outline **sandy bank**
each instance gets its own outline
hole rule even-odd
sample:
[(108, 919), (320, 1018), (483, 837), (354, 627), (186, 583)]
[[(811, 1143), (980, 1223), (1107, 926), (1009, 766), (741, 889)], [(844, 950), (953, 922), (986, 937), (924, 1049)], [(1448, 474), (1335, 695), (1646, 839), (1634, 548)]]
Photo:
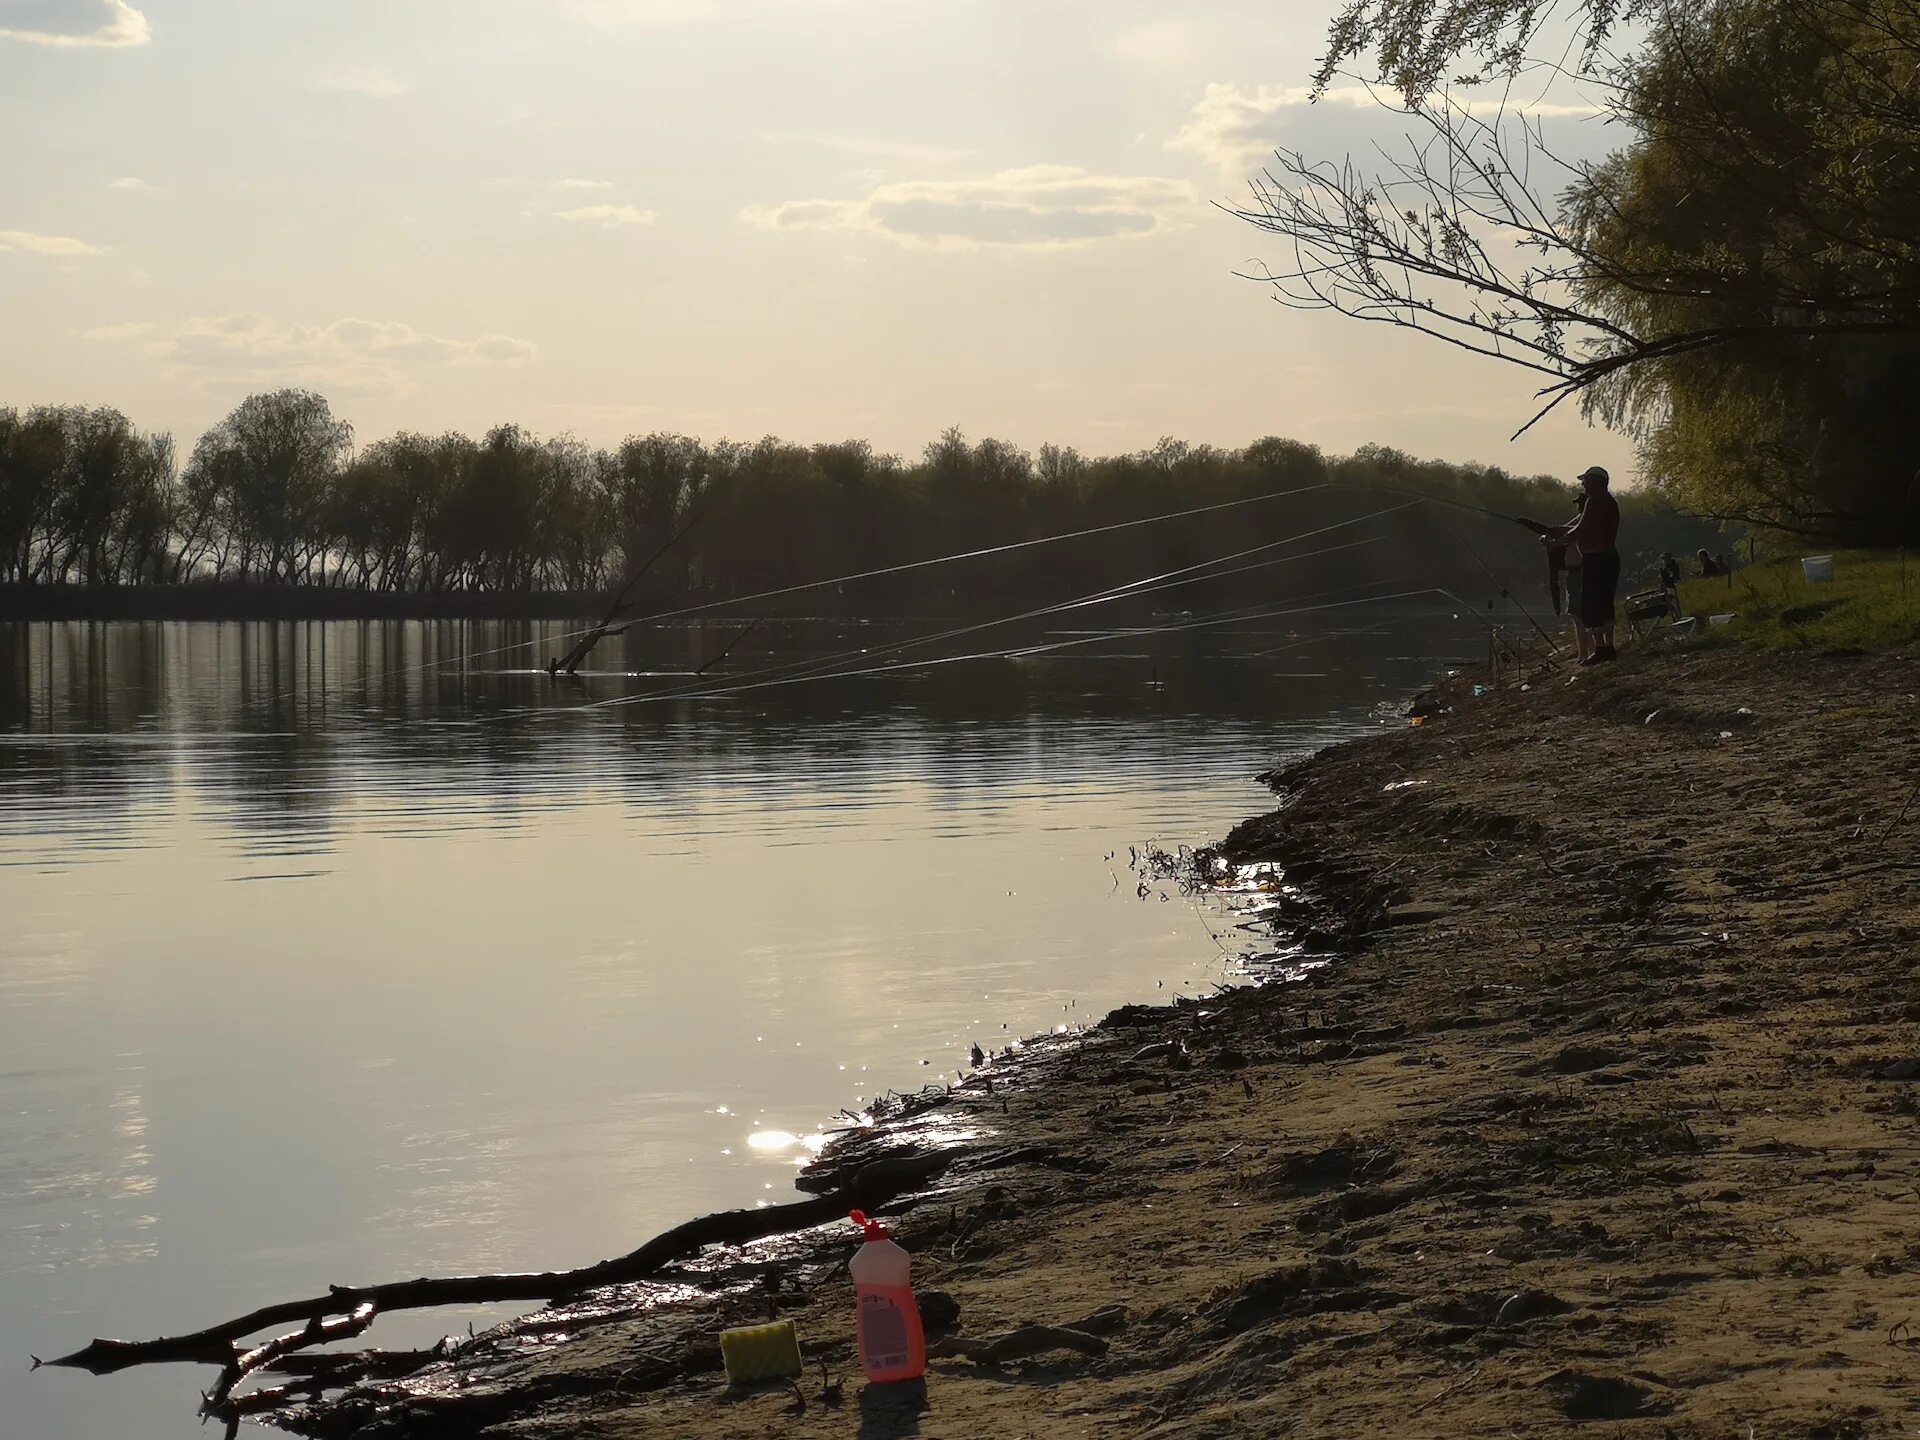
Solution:
[[(637, 1288), (532, 1318), (403, 1380), (368, 1383), (339, 1403), (287, 1417), (312, 1435), (989, 1437), (1565, 1434), (1579, 1420), (1623, 1437), (1840, 1437), (1906, 1433), (1920, 1386), (1920, 1078), (1920, 803), (1899, 816), (1920, 767), (1919, 659), (1795, 660), (1724, 654), (1614, 666), (1330, 751), (1276, 777), (1282, 808), (1235, 830), (1223, 854), (1284, 867), (1265, 919), (1339, 959), (1301, 980), (1168, 1009), (1126, 1009), (1084, 1039), (1043, 1045), (829, 1157), (815, 1184), (872, 1155), (947, 1144), (952, 1163), (897, 1219), (922, 1288), (952, 1295), (964, 1337), (1127, 1307), (1100, 1357), (1065, 1351), (1000, 1366), (936, 1361), (923, 1396), (859, 1391), (843, 1265), (854, 1238), (834, 1228), (715, 1262), (732, 1289), (631, 1315)], [(798, 1390), (728, 1394), (711, 1337), (722, 1322), (787, 1314), (844, 1391), (824, 1393), (818, 1368)]]

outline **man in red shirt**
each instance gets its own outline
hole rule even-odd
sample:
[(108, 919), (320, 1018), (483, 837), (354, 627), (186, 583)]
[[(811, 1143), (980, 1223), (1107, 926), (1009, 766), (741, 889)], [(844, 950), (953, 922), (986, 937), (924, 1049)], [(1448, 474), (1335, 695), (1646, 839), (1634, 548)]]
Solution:
[(1620, 573), (1620, 560), (1617, 548), (1619, 505), (1609, 492), (1610, 476), (1603, 467), (1593, 466), (1578, 477), (1587, 498), (1579, 516), (1542, 537), (1543, 544), (1568, 546), (1568, 568), (1578, 563), (1581, 578), (1579, 595), (1572, 598), (1578, 622), (1576, 631), (1582, 666), (1614, 661), (1614, 604)]

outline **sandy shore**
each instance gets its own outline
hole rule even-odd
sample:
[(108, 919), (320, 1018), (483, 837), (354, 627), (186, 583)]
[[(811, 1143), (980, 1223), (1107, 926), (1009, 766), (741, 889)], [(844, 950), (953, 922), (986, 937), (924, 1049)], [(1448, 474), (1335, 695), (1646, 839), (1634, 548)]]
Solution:
[[(923, 1391), (862, 1390), (852, 1356), (847, 1231), (834, 1228), (720, 1258), (677, 1290), (627, 1290), (507, 1328), (403, 1381), (382, 1381), (291, 1419), (307, 1434), (369, 1436), (980, 1437), (1564, 1435), (1578, 1421), (1627, 1437), (1852, 1437), (1910, 1433), (1920, 1394), (1920, 1275), (1920, 803), (1899, 817), (1920, 768), (1920, 657), (1788, 661), (1726, 653), (1548, 675), (1539, 685), (1323, 754), (1273, 778), (1282, 807), (1237, 829), (1220, 850), (1236, 866), (1278, 865), (1287, 885), (1262, 897), (1262, 923), (1334, 961), (1298, 980), (1163, 1009), (1127, 1008), (1084, 1037), (1039, 1045), (827, 1155), (811, 1185), (874, 1155), (946, 1147), (945, 1174), (895, 1219), (921, 1288), (951, 1296), (961, 1338), (1101, 1316), (1096, 1344), (996, 1365), (938, 1359)], [(791, 1316), (817, 1369), (795, 1390), (728, 1392), (712, 1336), (724, 1322)]]

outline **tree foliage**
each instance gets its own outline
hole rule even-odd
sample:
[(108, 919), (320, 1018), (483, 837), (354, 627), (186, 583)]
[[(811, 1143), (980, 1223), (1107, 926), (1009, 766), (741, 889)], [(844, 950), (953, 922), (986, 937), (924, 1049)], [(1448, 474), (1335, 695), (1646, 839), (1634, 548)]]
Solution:
[(24, 413), (0, 409), (0, 578), (28, 582), (72, 577), (93, 583), (117, 583), (159, 578), (174, 514), (172, 447), (168, 437), (140, 434), (122, 414), (109, 408), (44, 407)]
[(1585, 174), (1566, 202), (1577, 243), (1613, 260), (1581, 286), (1580, 303), (1638, 333), (1726, 334), (1725, 343), (1683, 350), (1614, 372), (1593, 388), (1592, 408), (1641, 436), (1648, 478), (1699, 508), (1797, 532), (1862, 542), (1920, 538), (1908, 490), (1920, 456), (1920, 416), (1911, 402), (1920, 373), (1920, 11), (1902, 0), (1741, 0), (1675, 16), (1659, 28), (1630, 77), (1622, 102), (1639, 135), (1635, 143)]
[[(1330, 64), (1369, 56), (1414, 99), (1408, 146), (1378, 166), (1321, 161), (1284, 151), (1240, 215), (1290, 246), (1291, 258), (1261, 276), (1285, 303), (1423, 331), (1448, 344), (1525, 367), (1541, 378), (1542, 411), (1576, 395), (1597, 416), (1638, 435), (1649, 475), (1682, 505), (1825, 539), (1879, 544), (1920, 534), (1909, 491), (1920, 439), (1899, 397), (1914, 375), (1920, 332), (1920, 10), (1909, 0), (1717, 0), (1579, 5), (1590, 60), (1629, 143), (1600, 163), (1562, 161), (1536, 126), (1490, 102), (1428, 94), (1447, 63), (1478, 59), (1481, 77), (1520, 68), (1552, 8), (1516, 0), (1355, 0), (1334, 25)], [(1614, 57), (1599, 45), (1629, 19), (1645, 24), (1635, 49)]]
[(332, 500), (331, 490), (339, 465), (352, 443), (351, 427), (334, 418), (325, 399), (310, 391), (282, 390), (251, 396), (199, 440), (189, 463), (185, 484), (211, 515), (219, 515), (227, 537), (269, 580), (288, 581), (307, 576), (316, 558), (329, 548), (326, 522)]
[(1345, 0), (1330, 27), (1328, 50), (1314, 78), (1323, 90), (1342, 69), (1357, 62), (1371, 62), (1377, 74), (1409, 100), (1421, 99), (1449, 83), (1474, 84), (1520, 71), (1529, 64), (1537, 41), (1556, 21), (1573, 29), (1572, 48), (1578, 50), (1582, 68), (1591, 70), (1604, 59), (1608, 43), (1622, 28), (1660, 13), (1667, 0), (1583, 0), (1573, 7), (1555, 0)]

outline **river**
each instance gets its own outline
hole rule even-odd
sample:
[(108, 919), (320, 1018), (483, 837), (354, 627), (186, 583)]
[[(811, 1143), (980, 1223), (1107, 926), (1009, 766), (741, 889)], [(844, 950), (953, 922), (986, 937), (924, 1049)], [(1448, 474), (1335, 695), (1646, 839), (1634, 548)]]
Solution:
[[(0, 624), (0, 1378), (5, 1434), (31, 1440), (185, 1439), (202, 1373), (173, 1368), (101, 1379), (25, 1367), (100, 1334), (132, 1338), (180, 1330), (337, 1283), (454, 1271), (565, 1267), (617, 1253), (694, 1212), (782, 1199), (820, 1130), (879, 1091), (951, 1078), (968, 1052), (1230, 977), (1232, 925), (1160, 890), (1138, 895), (1129, 847), (1205, 842), (1265, 803), (1256, 769), (1369, 728), (1469, 635), (1404, 618), (1373, 630), (1116, 640), (1046, 657), (632, 704), (690, 682), (653, 673), (696, 668), (732, 638), (722, 629), (637, 632), (602, 646), (599, 672), (569, 685), (528, 669), (562, 626), (528, 623)], [(893, 637), (890, 626), (766, 626), (724, 662), (730, 674)], [(493, 1318), (490, 1311), (383, 1319), (374, 1341), (415, 1341)]]

